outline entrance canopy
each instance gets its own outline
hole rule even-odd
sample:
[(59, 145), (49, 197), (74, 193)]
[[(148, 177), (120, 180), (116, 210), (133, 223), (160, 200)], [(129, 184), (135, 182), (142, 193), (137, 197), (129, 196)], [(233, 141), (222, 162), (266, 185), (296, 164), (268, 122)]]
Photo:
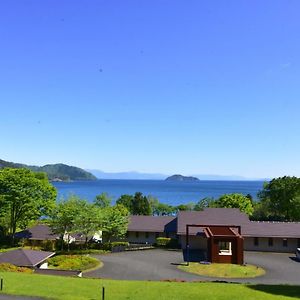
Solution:
[(204, 234), (207, 239), (207, 248), (208, 258), (211, 262), (216, 263), (228, 263), (243, 264), (243, 239), (241, 235), (241, 227), (234, 225), (208, 225), (194, 224), (186, 224), (186, 249), (189, 249), (189, 244), (190, 228), (196, 228), (194, 227), (202, 228)]

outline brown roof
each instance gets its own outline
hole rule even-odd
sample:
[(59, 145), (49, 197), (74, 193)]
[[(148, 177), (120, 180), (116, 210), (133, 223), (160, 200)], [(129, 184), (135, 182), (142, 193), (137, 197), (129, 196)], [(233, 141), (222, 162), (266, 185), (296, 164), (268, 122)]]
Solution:
[(131, 216), (130, 217), (128, 227), (128, 231), (150, 232), (176, 232), (176, 217), (166, 216), (147, 216), (133, 215)]
[(209, 226), (208, 228), (212, 235), (215, 236), (236, 236), (236, 234), (234, 230), (229, 227), (223, 226), (225, 227), (221, 227)]
[(36, 266), (55, 254), (54, 252), (38, 251), (34, 250), (16, 249), (18, 250), (14, 250), (1, 254), (0, 257), (0, 263), (9, 263), (17, 266), (28, 267), (34, 267)]
[[(207, 208), (202, 211), (182, 211), (178, 213), (178, 217), (177, 232), (179, 234), (186, 234), (186, 225), (190, 224), (213, 225), (236, 225), (241, 226), (250, 222), (248, 216), (245, 214), (240, 212), (240, 210), (235, 208)], [(190, 233), (193, 234), (201, 233), (204, 231), (200, 228), (191, 228)]]
[(17, 233), (16, 232), (16, 237), (20, 239), (23, 238), (33, 240), (55, 240), (59, 238), (59, 235), (53, 233), (51, 229), (48, 225), (43, 224), (39, 224), (30, 228)]
[(245, 224), (242, 228), (242, 235), (246, 237), (248, 236), (257, 237), (275, 237), (296, 238), (300, 238), (300, 223), (298, 222), (265, 222), (267, 221), (260, 222), (252, 221)]

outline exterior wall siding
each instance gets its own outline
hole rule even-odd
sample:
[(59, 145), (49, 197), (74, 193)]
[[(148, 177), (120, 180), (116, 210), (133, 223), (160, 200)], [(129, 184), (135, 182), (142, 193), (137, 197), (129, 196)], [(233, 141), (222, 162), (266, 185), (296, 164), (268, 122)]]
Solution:
[[(190, 249), (196, 249), (207, 250), (207, 239), (201, 236), (189, 236), (189, 243)], [(179, 238), (182, 249), (185, 249), (186, 245), (186, 235), (181, 235)]]
[[(283, 252), (294, 253), (298, 245), (298, 239), (294, 238), (287, 238), (287, 247), (283, 247), (283, 238), (273, 238), (273, 246), (269, 246), (269, 238), (258, 238), (258, 246), (254, 246), (254, 238), (250, 237), (244, 237), (244, 251), (251, 251), (274, 252)], [(203, 237), (194, 236), (190, 236), (189, 241), (190, 249), (196, 249), (207, 250), (207, 239)], [(186, 241), (186, 236), (184, 235), (179, 236), (179, 240), (183, 249), (185, 249)]]
[[(299, 246), (297, 238), (287, 238), (287, 247), (283, 246), (283, 238), (273, 238), (273, 246), (269, 246), (269, 237), (258, 237), (258, 246), (254, 245), (254, 237), (244, 237), (244, 250), (247, 251), (277, 252), (287, 252), (294, 253)], [(148, 238), (146, 232), (138, 232), (138, 236), (136, 236), (136, 232), (129, 232), (125, 240), (131, 243), (144, 244), (155, 244), (157, 236), (162, 237), (166, 237), (166, 234), (161, 232), (160, 233), (150, 232), (148, 234)], [(189, 241), (190, 249), (196, 249), (207, 250), (207, 238), (200, 236), (190, 236)], [(186, 241), (186, 236), (181, 234), (178, 238), (181, 245), (182, 249), (185, 249)], [(176, 238), (176, 234), (171, 232), (169, 235), (170, 238)]]
[(258, 245), (254, 245), (254, 237), (245, 237), (244, 240), (244, 250), (252, 251), (273, 252), (295, 252), (298, 244), (298, 239), (294, 238), (288, 238), (287, 241), (287, 247), (283, 246), (283, 239), (285, 238), (273, 238), (273, 246), (269, 246), (269, 238), (267, 237), (259, 237), (258, 240)]
[(167, 237), (171, 238), (176, 239), (177, 237), (176, 233), (172, 232), (167, 234), (163, 232), (156, 232), (158, 233), (152, 232), (137, 232), (129, 231), (131, 232), (127, 232), (127, 237), (124, 239), (130, 243), (144, 244), (148, 243), (149, 244), (154, 244), (156, 241), (156, 237)]
[[(156, 241), (156, 233), (154, 232), (149, 232), (147, 238), (147, 233), (145, 232), (141, 232), (135, 233), (137, 232), (128, 232), (126, 239), (129, 243), (146, 244), (146, 243), (150, 244), (154, 244)], [(162, 233), (158, 233), (159, 238), (160, 237), (164, 237), (164, 234)], [(138, 233), (138, 237), (137, 235)]]

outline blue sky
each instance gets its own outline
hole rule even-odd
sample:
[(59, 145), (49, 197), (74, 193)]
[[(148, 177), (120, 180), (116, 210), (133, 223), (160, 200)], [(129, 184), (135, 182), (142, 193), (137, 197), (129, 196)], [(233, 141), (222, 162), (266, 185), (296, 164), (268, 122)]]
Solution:
[(242, 175), (248, 177), (273, 177), (285, 175), (300, 175), (300, 38), (299, 1), (166, 1), (73, 1), (24, 1), (9, 0), (0, 2), (0, 74), (1, 128), (0, 159), (39, 165), (58, 162), (107, 171), (130, 171), (194, 174)]

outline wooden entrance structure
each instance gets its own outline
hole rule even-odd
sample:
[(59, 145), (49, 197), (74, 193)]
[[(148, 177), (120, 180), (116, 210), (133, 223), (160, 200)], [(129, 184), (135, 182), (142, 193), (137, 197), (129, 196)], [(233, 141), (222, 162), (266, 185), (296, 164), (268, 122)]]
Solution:
[(244, 263), (243, 254), (243, 238), (241, 235), (241, 227), (234, 225), (204, 225), (186, 224), (186, 248), (188, 253), (187, 257), (189, 257), (189, 238), (190, 228), (197, 227), (203, 229), (204, 234), (207, 239), (207, 250), (208, 260), (213, 263), (223, 263), (242, 264)]

